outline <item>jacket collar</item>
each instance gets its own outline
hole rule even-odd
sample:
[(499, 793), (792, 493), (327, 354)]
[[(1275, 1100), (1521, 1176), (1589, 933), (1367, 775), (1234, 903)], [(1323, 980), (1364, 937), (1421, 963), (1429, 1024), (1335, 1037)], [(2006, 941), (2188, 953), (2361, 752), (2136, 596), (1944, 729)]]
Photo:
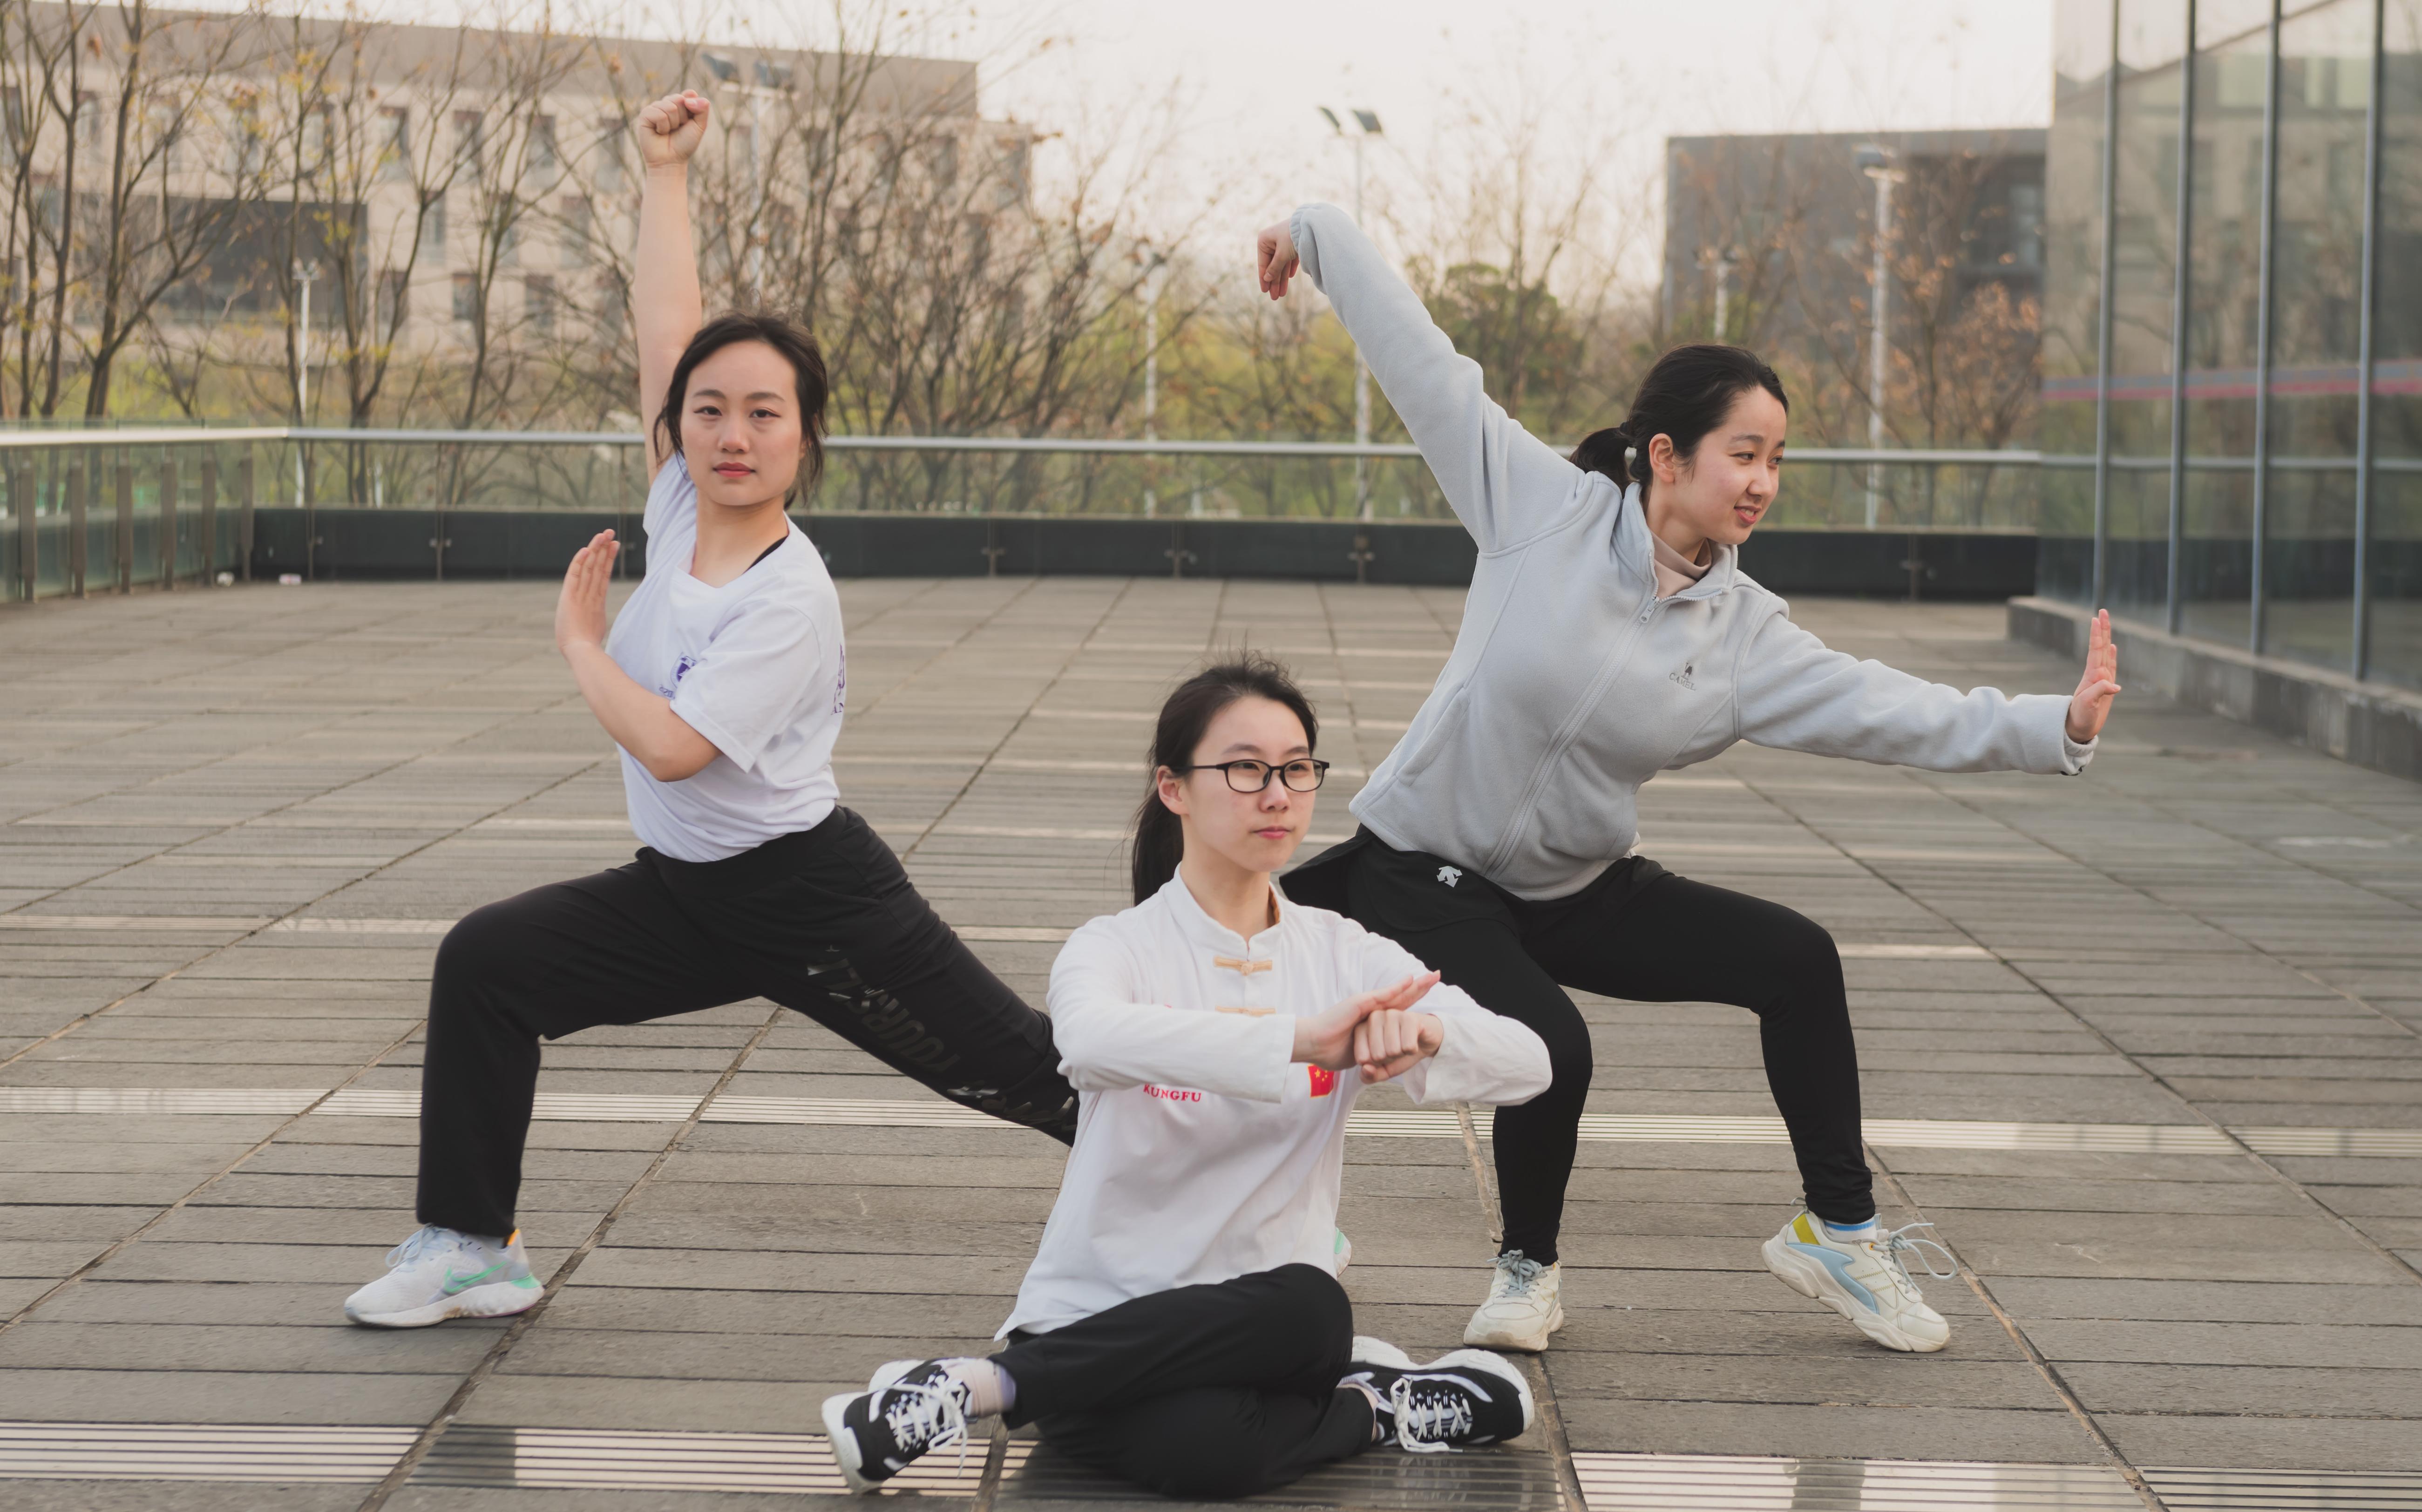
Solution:
[(1218, 955), (1244, 959), (1256, 954), (1265, 958), (1271, 953), (1277, 932), (1286, 927), (1293, 908), (1272, 879), (1278, 920), (1269, 928), (1254, 934), (1250, 946), (1246, 939), (1207, 914), (1193, 895), (1181, 875), (1173, 874), (1156, 895), (1189, 943)]
[[(1656, 591), (1654, 541), (1645, 523), (1644, 507), (1638, 482), (1628, 485), (1616, 515), (1613, 538), (1615, 558), (1627, 575), (1636, 579), (1653, 599)], [(1698, 582), (1673, 596), (1676, 599), (1710, 599), (1730, 591), (1738, 575), (1738, 548), (1716, 543), (1707, 571)]]

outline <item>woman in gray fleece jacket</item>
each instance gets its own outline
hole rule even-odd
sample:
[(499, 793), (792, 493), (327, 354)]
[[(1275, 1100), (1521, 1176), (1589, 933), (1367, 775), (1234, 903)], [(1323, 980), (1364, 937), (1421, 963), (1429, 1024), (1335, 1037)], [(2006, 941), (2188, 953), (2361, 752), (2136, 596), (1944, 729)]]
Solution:
[(1557, 1236), (1593, 1064), (1588, 1027), (1563, 986), (1639, 1001), (1723, 1001), (1757, 1012), (1768, 1078), (1801, 1172), (1805, 1207), (1763, 1247), (1768, 1268), (1888, 1347), (1939, 1350), (1949, 1331), (1909, 1277), (1903, 1257), (1930, 1241), (1879, 1230), (1862, 1147), (1857, 1061), (1838, 951), (1824, 929), (1788, 907), (1676, 876), (1634, 851), (1637, 788), (1659, 772), (1711, 759), (1737, 741), (1938, 770), (2077, 774), (2088, 761), (2118, 685), (2107, 618), (2097, 617), (2084, 676), (2074, 696), (1963, 692), (1833, 651), (1790, 621), (1785, 603), (1738, 571), (1737, 550), (1776, 496), (1787, 404), (1773, 370), (1741, 348), (1677, 347), (1654, 365), (1624, 425), (1594, 434), (1568, 459), (1541, 443), (1486, 396), (1479, 366), (1458, 354), (1422, 305), (1343, 211), (1313, 204), (1260, 234), (1260, 281), (1278, 299), (1299, 268), (1325, 292), (1480, 550), (1455, 648), (1411, 727), (1351, 805), (1360, 832), (1288, 877), (1288, 894), (1397, 939), (1486, 1007), (1530, 1025), (1549, 1047), (1554, 1085), (1533, 1102), (1498, 1110), (1493, 1140), (1504, 1226), (1503, 1252), (1465, 1340), (1486, 1348), (1540, 1350), (1562, 1320)]

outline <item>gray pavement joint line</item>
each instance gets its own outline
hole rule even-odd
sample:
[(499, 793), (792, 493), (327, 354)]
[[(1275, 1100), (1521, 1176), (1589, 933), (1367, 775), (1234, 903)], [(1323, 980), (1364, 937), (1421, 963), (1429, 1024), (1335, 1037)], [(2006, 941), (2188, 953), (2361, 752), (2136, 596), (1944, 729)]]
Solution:
[[(1852, 859), (1891, 889), (1967, 937), (2058, 1007), (2108, 1051), (2178, 1101), (2191, 1115), (2226, 1141), (2240, 1155), (2333, 1222), (2342, 1233), (2417, 1284), (2422, 1284), (2422, 1268), (2390, 1247), (2380, 1242), (2300, 1181), (2292, 1177), (2173, 1085), (2166, 1077), (2147, 1066), (2021, 965), (2005, 956), (1868, 864)], [(2068, 861), (2159, 907), (2171, 910), (2241, 943), (2259, 955), (2371, 1011), (2413, 1035), (2422, 1032), (2369, 1003), (2305, 971), (2233, 931), (2138, 888), (2047, 842), (2036, 841)]]
[[(180, 719), (220, 711), (207, 706), (200, 709), (186, 709), (165, 717), (137, 722), (132, 728), (116, 730), (86, 741), (37, 753), (44, 757), (55, 757), (71, 753), (87, 746), (119, 738), (137, 731), (148, 732), (176, 723)], [(313, 644), (327, 638), (324, 635), (307, 637), (300, 640), (282, 643), (276, 647), (245, 655), (229, 656), (224, 663), (212, 669), (212, 674), (223, 674), (246, 663), (265, 660), (292, 651), (297, 644)], [(170, 772), (154, 774), (137, 787), (169, 777), (185, 775), (261, 748), (254, 746), (243, 751), (222, 751), (200, 763)], [(379, 712), (393, 708), (394, 704), (377, 704), (355, 707), (331, 717), (314, 729), (324, 729), (327, 725), (362, 717), (365, 713)], [(111, 696), (123, 697), (134, 695), (145, 689), (155, 688), (174, 679), (165, 676), (144, 682), (122, 685), (111, 691)], [(412, 655), (427, 649), (424, 644), (397, 651), (398, 657)], [(478, 633), (476, 628), (464, 631), (451, 638), (427, 638), (432, 640), (440, 638), (462, 639), (464, 636)], [(7, 823), (21, 823), (36, 815), (20, 815)], [(7, 763), (0, 763), (0, 766), (9, 765), (33, 757), (21, 757)], [(367, 623), (354, 626), (352, 634), (373, 626)], [(491, 675), (497, 669), (490, 668), (482, 670), (478, 676)], [(516, 619), (519, 615), (500, 615), (496, 619)], [(494, 619), (483, 622), (482, 628), (495, 624)], [(251, 622), (246, 622), (244, 628), (253, 629)], [(57, 807), (74, 807), (72, 803)], [(48, 809), (36, 813), (54, 811)], [(90, 801), (78, 798), (75, 802)], [(54, 713), (55, 709), (44, 713)]]
[[(1776, 807), (1821, 843), (1827, 845), (1893, 891), (1983, 950), (2058, 1008), (2106, 1051), (2175, 1099), (2189, 1115), (2225, 1140), (2235, 1151), (2338, 1227), (2347, 1236), (2415, 1283), (2422, 1284), (2422, 1268), (2374, 1238), (2296, 1179), (2288, 1174), (2172, 1084), (2167, 1078), (2145, 1064), (2025, 967), (2003, 953), (1878, 868), (1807, 824), (1796, 811), (1758, 786), (1754, 780), (1743, 779), (1744, 789)], [(2279, 960), (2241, 937), (2126, 882), (2046, 842), (2026, 837), (2072, 864), (2155, 906), (2187, 917), (2247, 945), (2267, 959)], [(1990, 822), (2000, 824), (1992, 815), (1969, 808)]]
[[(2360, 995), (2329, 981), (2270, 950), (2243, 935), (2191, 908), (2157, 897), (2052, 843), (2027, 836), (2031, 841), (2129, 891), (2178, 913), (2241, 944), (2262, 957), (2377, 1016), (2409, 1036), (2422, 1038), (2422, 1030), (2376, 1005)], [(2171, 819), (2254, 850), (2266, 858), (2283, 860), (2312, 874), (2357, 890), (2413, 910), (2417, 906), (2408, 901), (2333, 874), (2294, 858), (2278, 856), (2196, 819), (2131, 793), (2126, 797)], [(1947, 791), (1935, 789), (1950, 801), (1998, 825), (1999, 819)]]
[[(2, 1070), (117, 1008), (178, 977), (184, 972), (253, 939), (282, 922), (382, 874), (442, 843), (459, 837), (478, 824), (505, 813), (590, 772), (603, 762), (601, 758), (456, 827), (400, 853), (361, 874), (298, 904), (282, 914), (194, 957), (110, 1001), (76, 1017), (0, 1060)], [(39, 902), (73, 889), (62, 889), (33, 902)], [(152, 853), (156, 858), (179, 847), (173, 846)], [(243, 827), (239, 825), (227, 827), (218, 833)], [(338, 791), (349, 783), (326, 791)]]
[[(1035, 590), (1043, 579), (1033, 578), (1014, 592), (993, 610), (946, 643), (933, 649), (930, 654), (862, 706), (846, 710), (845, 717), (865, 717), (893, 693), (908, 685), (952, 652), (961, 648), (970, 638), (988, 626)], [(915, 602), (913, 598), (874, 616), (870, 625)], [(943, 584), (937, 579), (928, 591), (938, 591)]]
[(1109, 597), (1095, 622), (1064, 655), (1054, 672), (992, 748), (986, 751), (929, 823), (920, 828), (915, 839), (898, 853), (904, 861), (913, 856), (966, 798), (973, 787), (1032, 715), (1033, 708), (1052, 692), (1077, 657), (1080, 656), (1133, 588), (1135, 579), (1127, 579)]
[[(1589, 1503), (1581, 1486), (1570, 1443), (1543, 1353), (1516, 1359), (1532, 1386), (1535, 1413), (1534, 1428), (1542, 1437), (1566, 1512), (1588, 1512)], [(1482, 1205), (1484, 1218), (1492, 1247), (1502, 1245), (1502, 1211), (1467, 1102), (1455, 1104), (1468, 1160)]]
[[(1973, 1266), (1960, 1257), (1955, 1244), (1936, 1231), (1938, 1240), (1952, 1256), (1955, 1265), (1971, 1292), (1986, 1306), (2045, 1382), (2151, 1512), (2168, 1512), (2165, 1504), (2073, 1392), (2056, 1367), (2029, 1339), (2019, 1323), (2002, 1305)], [(1925, 1221), (1924, 1211), (1872, 1145), (1864, 1146), (1866, 1158), (1894, 1201), (1918, 1221)]]
[(129, 1233), (118, 1238), (0, 1322), (1, 1335), (88, 1275), (101, 1268), (167, 1219), (181, 1211), (210, 1188), (270, 1146), (329, 1098), (347, 1088), (407, 1043), (420, 1026), (417, 1022), (348, 1075), (343, 1081), (313, 1099), (310, 1104), (285, 1118), (266, 1135)]
[(700, 1124), (704, 1109), (721, 1094), (790, 1011), (778, 1005), (733, 1056), (714, 1083), (643, 1171), (549, 1277), (538, 1302), (513, 1319), (360, 1504), (357, 1512), (377, 1512), (408, 1479), (452, 1424), (480, 1386), (492, 1378), (519, 1341), (536, 1326), (553, 1300), (574, 1278), (587, 1257), (599, 1248), (633, 1201), (650, 1185)]

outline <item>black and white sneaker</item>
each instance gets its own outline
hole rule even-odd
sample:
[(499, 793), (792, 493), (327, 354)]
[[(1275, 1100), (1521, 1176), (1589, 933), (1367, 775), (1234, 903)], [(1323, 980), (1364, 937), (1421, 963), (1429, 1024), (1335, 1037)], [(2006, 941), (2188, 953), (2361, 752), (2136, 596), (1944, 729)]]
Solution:
[(956, 1447), (964, 1457), (968, 1441), (969, 1393), (936, 1359), (920, 1362), (896, 1362), (878, 1370), (868, 1391), (829, 1396), (821, 1410), (834, 1457), (851, 1492), (869, 1493), (929, 1451)]
[(1515, 1439), (1529, 1428), (1535, 1414), (1531, 1388), (1518, 1368), (1498, 1355), (1476, 1349), (1460, 1349), (1423, 1365), (1402, 1368), (1377, 1362), (1355, 1367), (1371, 1371), (1370, 1382), (1381, 1394), (1380, 1428), (1406, 1451), (1432, 1453)]

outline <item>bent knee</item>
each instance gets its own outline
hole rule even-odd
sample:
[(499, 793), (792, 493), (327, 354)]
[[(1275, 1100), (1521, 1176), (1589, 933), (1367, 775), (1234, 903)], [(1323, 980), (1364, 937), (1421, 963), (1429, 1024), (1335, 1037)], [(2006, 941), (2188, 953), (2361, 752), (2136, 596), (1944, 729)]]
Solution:
[(493, 978), (527, 950), (527, 935), (514, 924), (510, 899), (478, 907), (457, 921), (441, 939), (432, 968), (433, 979), (439, 982), (470, 982)]
[(1316, 1266), (1298, 1262), (1279, 1267), (1268, 1274), (1282, 1285), (1277, 1299), (1284, 1311), (1286, 1326), (1299, 1337), (1324, 1343), (1334, 1343), (1343, 1347), (1350, 1346), (1353, 1325), (1351, 1301), (1343, 1286), (1331, 1273)]

